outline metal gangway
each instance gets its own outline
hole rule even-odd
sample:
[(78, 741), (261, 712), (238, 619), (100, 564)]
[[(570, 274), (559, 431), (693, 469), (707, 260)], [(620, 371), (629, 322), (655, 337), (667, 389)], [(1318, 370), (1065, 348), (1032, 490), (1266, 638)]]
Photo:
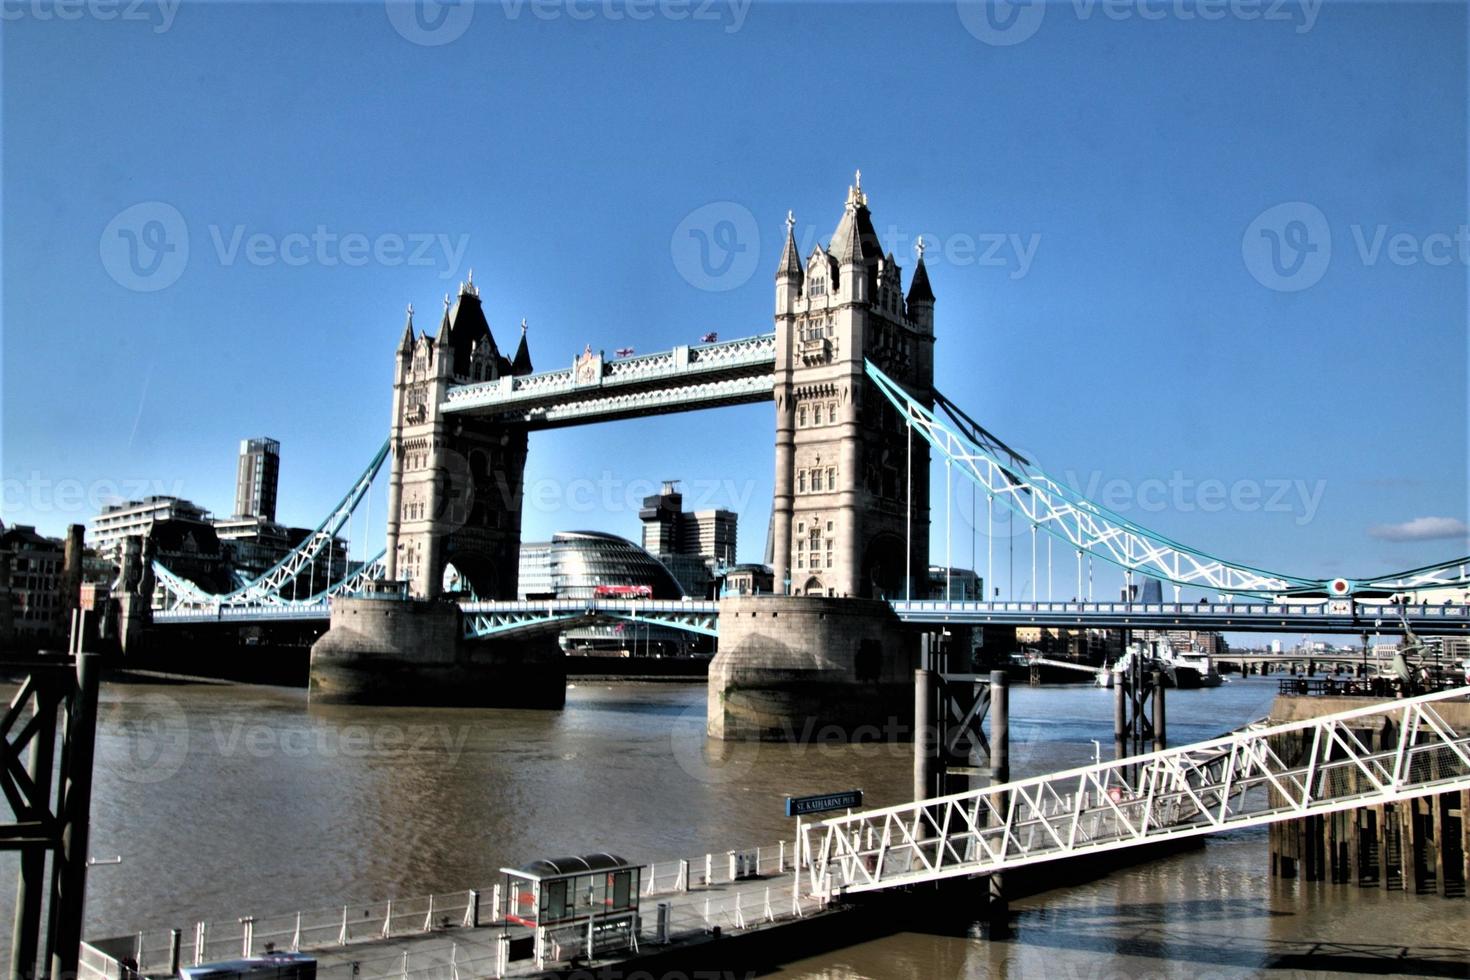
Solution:
[(812, 850), (808, 886), (813, 893), (834, 896), (997, 872), (1040, 862), (1104, 852), (1470, 788), (1470, 724), (1454, 730), (1435, 708), (1470, 695), (1467, 687), (1280, 725), (1251, 726), (1214, 740), (931, 799), (836, 817), (809, 827), (807, 844)]

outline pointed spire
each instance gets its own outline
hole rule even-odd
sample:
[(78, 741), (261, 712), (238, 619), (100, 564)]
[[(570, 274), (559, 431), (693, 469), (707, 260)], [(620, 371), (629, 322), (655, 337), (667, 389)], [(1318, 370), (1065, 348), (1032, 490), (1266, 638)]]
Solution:
[(404, 331), (399, 348), (400, 353), (407, 353), (411, 351), (414, 345), (415, 337), (413, 322), (413, 307), (410, 302), (407, 307), (406, 321)]
[(867, 198), (861, 187), (861, 170), (857, 169), (855, 173), (855, 181), (849, 188), (846, 204), (846, 209), (850, 212), (867, 205)]
[(532, 362), (529, 353), (527, 335), (527, 325), (524, 317), (521, 321), (521, 334), (518, 346), (511, 363), (510, 373), (517, 376), (529, 374), (533, 372)]
[(785, 278), (800, 282), (804, 275), (801, 262), (794, 239), (794, 231), (795, 221), (793, 213), (789, 210), (786, 219), (787, 233), (781, 262), (777, 274), (777, 280)]
[(444, 310), (436, 340), (441, 345), (447, 343), (450, 339), (452, 328), (450, 313), (452, 304), (451, 296), (446, 292), (443, 298)]
[(915, 242), (916, 264), (906, 302), (911, 305), (917, 302), (933, 304), (935, 300), (923, 257), (926, 246), (921, 235)]
[(479, 298), (479, 289), (473, 284), (473, 270), (472, 268), (467, 271), (467, 279), (459, 285), (459, 296), (471, 296)]

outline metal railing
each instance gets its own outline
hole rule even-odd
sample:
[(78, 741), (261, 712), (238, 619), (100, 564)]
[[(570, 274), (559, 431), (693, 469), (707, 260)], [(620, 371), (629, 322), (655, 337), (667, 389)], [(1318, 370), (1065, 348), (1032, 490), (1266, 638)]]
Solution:
[[(1405, 799), (1470, 786), (1470, 734), (1454, 731), (1434, 709), (1437, 703), (1470, 695), (1468, 687), (1287, 724), (1247, 729), (1215, 740), (954, 795), (830, 819), (813, 828), (821, 840), (808, 874), (810, 891), (819, 894), (868, 891), (959, 876), (989, 873), (1027, 864)], [(1285, 735), (1307, 740), (1311, 747), (1301, 758), (1282, 758), (1273, 743)], [(1395, 728), (1395, 745), (1374, 751), (1365, 740), (1366, 729)]]

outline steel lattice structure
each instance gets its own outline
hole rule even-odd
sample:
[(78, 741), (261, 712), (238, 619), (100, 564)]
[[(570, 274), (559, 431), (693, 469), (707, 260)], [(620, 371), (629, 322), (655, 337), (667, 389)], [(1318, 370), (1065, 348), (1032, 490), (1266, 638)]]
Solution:
[(909, 425), (937, 450), (945, 464), (955, 466), (992, 499), (998, 499), (1030, 524), (1065, 541), (1072, 547), (1129, 570), (1182, 586), (1205, 588), (1226, 595), (1246, 595), (1264, 598), (1296, 594), (1343, 595), (1372, 590), (1392, 591), (1432, 587), (1453, 587), (1470, 584), (1470, 556), (1413, 571), (1352, 581), (1320, 579), (1280, 574), (1217, 558), (1134, 523), (1047, 476), (1039, 467), (1008, 451), (976, 426), (953, 424), (938, 417), (871, 362), (866, 362), (866, 373)]
[(230, 593), (216, 594), (207, 592), (188, 580), (171, 572), (160, 562), (154, 561), (152, 567), (159, 587), (163, 590), (166, 610), (268, 605), (301, 605), (325, 602), (327, 596), (348, 591), (348, 583), (356, 583), (358, 589), (369, 578), (382, 578), (381, 554), (340, 581), (305, 599), (295, 600), (283, 598), (282, 591), (313, 566), (322, 553), (332, 547), (336, 537), (368, 493), (376, 476), (389, 456), (390, 443), (386, 440), (350, 489), (314, 531), (267, 572)]
[(479, 639), (554, 628), (564, 629), (576, 621), (620, 621), (662, 626), (711, 637), (717, 636), (718, 603), (711, 601), (662, 600), (630, 600), (599, 598), (532, 601), (474, 601), (461, 603), (465, 639)]
[[(1470, 695), (1468, 687), (1282, 725), (1248, 727), (1223, 738), (963, 793), (829, 819), (808, 829), (813, 856), (807, 885), (821, 895), (868, 891), (1004, 870), (1039, 862), (1396, 801), (1470, 787), (1470, 731), (1455, 731), (1435, 709), (1437, 704)], [(1367, 741), (1368, 731), (1393, 727), (1393, 745), (1374, 751)], [(1292, 743), (1284, 736), (1296, 736), (1306, 748), (1298, 757), (1280, 746)]]

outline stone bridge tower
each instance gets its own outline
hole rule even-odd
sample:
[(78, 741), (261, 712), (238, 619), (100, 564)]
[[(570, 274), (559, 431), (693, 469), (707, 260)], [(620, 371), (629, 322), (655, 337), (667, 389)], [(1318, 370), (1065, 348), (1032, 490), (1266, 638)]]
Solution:
[(502, 356), (490, 330), (471, 276), (452, 303), (447, 295), (437, 336), (415, 335), (412, 307), (396, 354), (387, 531), (387, 579), (407, 582), (411, 596), (430, 599), (441, 592), (445, 567), (451, 564), (480, 598), (511, 599), (516, 597), (524, 468), (528, 444), (526, 429), (443, 411), (451, 387), (532, 372), (524, 328), (514, 358)]
[[(858, 173), (828, 247), (817, 244), (803, 262), (799, 256), (790, 215), (783, 257), (776, 276), (775, 457), (773, 560), (777, 592), (805, 595), (902, 599), (907, 575), (913, 576), (915, 598), (927, 582), (929, 525), (929, 446), (916, 435), (911, 444), (901, 417), (864, 375), (867, 358), (926, 405), (933, 406), (934, 299), (920, 247), (908, 294), (902, 294), (901, 270), (892, 254), (882, 252)], [(907, 507), (911, 484), (914, 507)]]

